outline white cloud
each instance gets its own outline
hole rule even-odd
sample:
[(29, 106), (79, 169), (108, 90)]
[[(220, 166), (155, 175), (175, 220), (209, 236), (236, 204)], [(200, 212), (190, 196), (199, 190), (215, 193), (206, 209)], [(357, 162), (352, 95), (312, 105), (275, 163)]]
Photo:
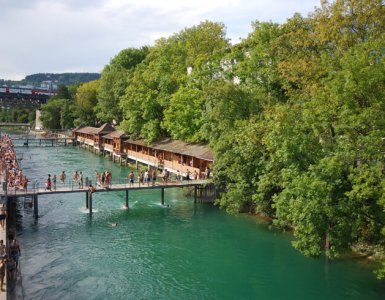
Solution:
[(44, 72), (67, 72), (71, 71), (94, 72), (101, 71), (104, 65), (121, 50), (128, 47), (139, 47), (152, 44), (158, 38), (165, 37), (206, 20), (222, 22), (227, 28), (228, 37), (236, 41), (238, 37), (246, 37), (251, 31), (251, 22), (257, 20), (283, 22), (297, 11), (305, 15), (318, 5), (319, 0), (298, 1), (294, 0), (198, 0), (192, 1), (180, 0), (41, 0), (0, 0), (0, 35), (2, 39), (0, 50), (0, 78), (9, 79), (19, 79), (29, 74)]

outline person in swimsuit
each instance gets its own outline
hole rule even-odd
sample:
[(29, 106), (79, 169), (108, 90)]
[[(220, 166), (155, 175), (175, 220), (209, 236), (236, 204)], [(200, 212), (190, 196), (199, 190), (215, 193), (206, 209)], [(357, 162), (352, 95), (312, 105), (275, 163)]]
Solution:
[(5, 257), (6, 255), (6, 248), (3, 241), (4, 240), (0, 240), (0, 259)]
[(56, 187), (57, 179), (56, 174), (54, 174), (52, 180), (53, 189), (56, 191)]
[(46, 186), (45, 190), (47, 190), (51, 191), (51, 176), (49, 173), (46, 181)]
[(62, 172), (59, 177), (61, 183), (64, 184), (66, 177), (65, 171), (62, 171)]
[(133, 171), (131, 171), (128, 176), (129, 178), (129, 186), (132, 187), (134, 183), (134, 175)]
[(2, 229), (4, 230), (5, 226), (6, 212), (6, 207), (4, 203), (3, 202), (0, 206), (0, 224)]
[(16, 271), (18, 267), (19, 256), (21, 255), (21, 253), (20, 248), (18, 243), (17, 243), (16, 239), (13, 239), (10, 245), (9, 249), (10, 253), (10, 257), (15, 261), (16, 267)]
[(3, 257), (0, 261), (0, 287), (1, 291), (5, 291), (4, 287), (3, 289), (5, 275), (6, 267), (6, 259), (4, 258)]

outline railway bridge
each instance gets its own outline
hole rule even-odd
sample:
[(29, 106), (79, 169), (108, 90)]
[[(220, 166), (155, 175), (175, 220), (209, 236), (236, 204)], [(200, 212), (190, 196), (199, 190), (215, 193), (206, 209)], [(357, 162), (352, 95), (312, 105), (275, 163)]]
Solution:
[(40, 109), (42, 104), (46, 104), (48, 100), (51, 96), (44, 94), (33, 94), (6, 92), (0, 92), (0, 107), (8, 109), (16, 107), (25, 108), (29, 108)]

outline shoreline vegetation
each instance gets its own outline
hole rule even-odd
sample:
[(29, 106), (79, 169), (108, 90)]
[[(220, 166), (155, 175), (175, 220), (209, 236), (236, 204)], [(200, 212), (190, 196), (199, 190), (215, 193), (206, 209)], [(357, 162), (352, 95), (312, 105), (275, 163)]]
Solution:
[[(233, 46), (227, 41), (225, 24), (207, 21), (156, 41), (154, 46), (124, 49), (105, 66), (99, 80), (69, 87), (60, 86), (57, 94), (42, 106), (41, 122), (46, 129), (73, 128), (81, 124), (88, 126), (106, 123), (113, 123), (133, 139), (141, 139), (148, 143), (167, 137), (188, 142), (208, 143), (214, 153), (215, 184), (222, 193), (216, 204), (230, 213), (246, 212), (268, 216), (273, 226), (282, 230), (293, 227), (293, 246), (305, 256), (316, 257), (339, 258), (350, 252), (353, 245), (372, 245), (381, 249), (385, 246), (385, 117), (385, 6), (382, 0), (336, 0), (324, 2), (307, 17), (296, 14), (282, 24), (254, 21), (250, 35)], [(377, 272), (378, 279), (385, 277), (385, 258)]]

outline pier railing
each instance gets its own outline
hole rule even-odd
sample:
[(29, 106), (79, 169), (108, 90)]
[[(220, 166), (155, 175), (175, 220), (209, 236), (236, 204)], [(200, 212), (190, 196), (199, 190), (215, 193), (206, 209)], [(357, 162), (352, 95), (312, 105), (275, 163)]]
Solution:
[(203, 185), (211, 182), (211, 180), (200, 179), (196, 180), (184, 180), (186, 179), (179, 180), (171, 179), (164, 181), (162, 177), (158, 177), (156, 181), (151, 180), (147, 182), (138, 182), (138, 180), (134, 180), (134, 183), (130, 183), (130, 178), (120, 178), (112, 180), (110, 184), (92, 181), (92, 180), (86, 178), (83, 183), (73, 180), (67, 180), (63, 182), (56, 182), (56, 185), (51, 182), (51, 189), (47, 189), (46, 182), (36, 180), (29, 182), (26, 189), (22, 187), (8, 187), (6, 192), (4, 184), (0, 192), (0, 195), (4, 196), (5, 194), (9, 196), (19, 196), (35, 194), (59, 193), (88, 191), (89, 185), (91, 184), (95, 187), (96, 191), (134, 189), (157, 187), (178, 187), (199, 185)]

